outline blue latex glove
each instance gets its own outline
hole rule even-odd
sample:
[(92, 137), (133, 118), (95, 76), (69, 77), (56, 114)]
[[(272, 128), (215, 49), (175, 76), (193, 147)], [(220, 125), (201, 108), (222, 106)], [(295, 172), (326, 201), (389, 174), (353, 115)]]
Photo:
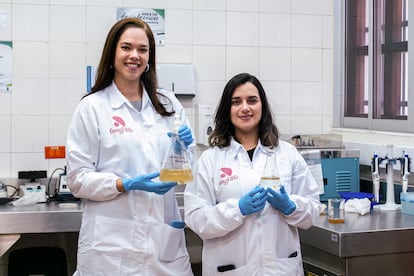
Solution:
[(179, 128), (178, 133), (178, 135), (181, 140), (181, 142), (182, 140), (184, 144), (187, 148), (193, 141), (193, 137), (190, 129), (187, 125), (183, 125)]
[(239, 201), (239, 206), (240, 210), (243, 215), (247, 215), (260, 211), (264, 208), (268, 194), (266, 190), (263, 187), (257, 186), (254, 188), (246, 194), (241, 197)]
[[(194, 140), (190, 129), (187, 125), (181, 125), (181, 126), (178, 130), (178, 136), (180, 139), (184, 144), (187, 148)], [(166, 134), (170, 137), (173, 135), (170, 131)]]
[(185, 225), (184, 221), (178, 221), (175, 220), (171, 221), (170, 225), (175, 228), (180, 229), (184, 228), (185, 226)]
[(280, 211), (285, 215), (289, 215), (293, 212), (295, 211), (296, 207), (295, 203), (291, 200), (285, 190), (283, 184), (280, 188), (280, 192), (278, 192), (269, 187), (267, 189), (268, 195), (267, 200), (272, 207)]
[(159, 176), (158, 172), (155, 173), (153, 173), (139, 176), (132, 178), (126, 179), (122, 179), (122, 183), (124, 188), (126, 191), (135, 190), (140, 190), (149, 192), (153, 192), (161, 195), (166, 193), (167, 192), (172, 188), (178, 184), (175, 182), (154, 182), (150, 180), (152, 179)]

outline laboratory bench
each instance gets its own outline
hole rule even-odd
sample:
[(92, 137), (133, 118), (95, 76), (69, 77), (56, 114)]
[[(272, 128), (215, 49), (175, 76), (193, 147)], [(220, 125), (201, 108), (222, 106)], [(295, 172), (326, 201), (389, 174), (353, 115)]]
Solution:
[(78, 232), (80, 228), (82, 211), (80, 202), (61, 203), (61, 202), (52, 201), (48, 203), (40, 203), (28, 206), (14, 206), (11, 204), (0, 205), (0, 257), (18, 240), (22, 234), (47, 233)]
[[(306, 230), (299, 229), (305, 270), (311, 274), (304, 275), (350, 275), (414, 275), (414, 216), (403, 214), (399, 211), (386, 211), (372, 210), (370, 214), (362, 215), (354, 213), (345, 213), (345, 224), (329, 224), (326, 215), (319, 216), (312, 227)], [(64, 242), (76, 249), (76, 240), (81, 223), (82, 211), (81, 203), (76, 201), (74, 205), (63, 205), (59, 202), (52, 201), (29, 206), (0, 205), (0, 255), (7, 255), (22, 240), (35, 240), (44, 235), (71, 234), (70, 240)], [(192, 262), (197, 264), (201, 262), (201, 254), (202, 242), (191, 230), (186, 229), (187, 246)], [(180, 207), (182, 194), (177, 193)], [(63, 239), (59, 235), (53, 242)]]
[[(10, 204), (0, 204), (0, 275), (7, 270), (7, 258), (10, 251), (23, 247), (28, 244), (31, 246), (35, 245), (42, 246), (45, 244), (52, 246), (67, 247), (68, 261), (69, 272), (73, 272), (76, 265), (76, 253), (78, 233), (81, 225), (82, 211), (81, 201), (63, 202), (52, 201), (48, 203), (40, 203), (28, 206), (14, 206)], [(200, 237), (187, 228), (185, 229), (187, 246), (194, 269), (199, 269), (199, 263), (201, 263), (201, 257), (202, 243)], [(177, 193), (177, 198), (181, 203), (182, 199), (182, 193)]]
[[(80, 201), (62, 203), (62, 202), (51, 201), (50, 203), (42, 203), (26, 206), (14, 206), (10, 204), (0, 204), (0, 275), (8, 275), (9, 257), (11, 253), (23, 248), (40, 247), (56, 247), (64, 249), (66, 256), (68, 273), (73, 273), (76, 266), (76, 258), (78, 234), (81, 223), (82, 211)], [(26, 260), (22, 259), (22, 265), (29, 265)]]
[(380, 211), (373, 208), (370, 213), (365, 215), (360, 215), (356, 213), (345, 213), (345, 224), (332, 224), (328, 222), (326, 215), (319, 216), (312, 227), (308, 229), (299, 229), (302, 251), (305, 275), (322, 276), (345, 275), (349, 276), (360, 275), (385, 275), (390, 276), (397, 275), (414, 275), (414, 216), (401, 213), (401, 211)]

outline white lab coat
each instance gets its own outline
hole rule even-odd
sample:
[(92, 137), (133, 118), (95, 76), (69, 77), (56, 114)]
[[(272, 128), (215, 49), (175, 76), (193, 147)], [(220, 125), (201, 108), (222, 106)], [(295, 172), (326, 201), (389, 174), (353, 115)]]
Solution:
[[(233, 140), (230, 146), (225, 148), (212, 147), (203, 152), (196, 164), (194, 182), (187, 185), (184, 196), (185, 208), (185, 219), (188, 226), (203, 239), (202, 267), (204, 276), (219, 275), (259, 275), (284, 276), (303, 275), (301, 251), (297, 227), (308, 228), (313, 224), (313, 220), (319, 215), (319, 189), (303, 158), (293, 146), (281, 140), (278, 147), (272, 150), (259, 144), (255, 150), (252, 163), (246, 151), (240, 144)], [(277, 164), (282, 184), (296, 205), (296, 210), (287, 217), (266, 203), (265, 207), (260, 213), (244, 216), (240, 213), (239, 204), (240, 197), (259, 184), (262, 172), (264, 168), (267, 154), (276, 155)], [(234, 265), (236, 269), (225, 272), (218, 272), (216, 267), (230, 264)], [(287, 257), (296, 251), (298, 257)]]
[[(185, 243), (184, 230), (172, 228), (169, 224), (172, 220), (182, 220), (175, 197), (173, 189), (163, 196), (148, 192), (137, 190), (121, 193), (116, 188), (115, 182), (117, 178), (129, 178), (144, 174), (160, 171), (161, 163), (169, 144), (167, 133), (171, 128), (175, 116), (163, 117), (154, 110), (146, 91), (142, 94), (142, 112), (136, 111), (128, 101), (119, 91), (114, 83), (102, 91), (89, 96), (80, 101), (72, 119), (67, 136), (67, 166), (68, 170), (67, 183), (75, 197), (83, 198), (83, 213), (78, 245), (77, 270), (74, 275), (111, 275), (193, 275)], [(169, 107), (176, 111), (188, 125), (182, 106), (171, 92), (160, 91), (173, 102)]]

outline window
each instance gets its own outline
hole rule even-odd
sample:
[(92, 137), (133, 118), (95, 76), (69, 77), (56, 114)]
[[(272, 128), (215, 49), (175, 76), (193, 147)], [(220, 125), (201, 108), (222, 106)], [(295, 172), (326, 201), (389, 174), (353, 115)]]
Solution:
[(369, 41), (368, 32), (369, 28), (368, 15), (369, 8), (367, 7), (368, 1), (348, 0), (346, 8), (346, 15), (345, 22), (346, 26), (345, 31), (345, 38), (346, 44), (345, 51), (346, 64), (345, 108), (345, 117), (368, 117), (368, 80), (368, 47)]
[(336, 43), (336, 50), (335, 65), (338, 69), (335, 75), (335, 93), (342, 100), (337, 106), (339, 110), (337, 117), (334, 121), (335, 126), (361, 128), (373, 130), (380, 130), (404, 132), (414, 132), (414, 118), (410, 115), (414, 108), (408, 102), (414, 103), (413, 94), (414, 94), (412, 81), (408, 78), (410, 69), (414, 71), (413, 57), (409, 57), (408, 53), (409, 49), (408, 42), (409, 31), (408, 22), (409, 15), (414, 6), (410, 7), (407, 0), (346, 0), (344, 1), (335, 1)]

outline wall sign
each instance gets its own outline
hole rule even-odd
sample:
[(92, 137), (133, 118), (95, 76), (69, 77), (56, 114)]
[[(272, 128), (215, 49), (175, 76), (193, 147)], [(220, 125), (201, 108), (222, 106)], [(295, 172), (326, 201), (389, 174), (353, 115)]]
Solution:
[(13, 62), (12, 55), (12, 41), (0, 41), (0, 92), (11, 92), (12, 90), (12, 66)]
[(124, 18), (131, 17), (139, 18), (145, 21), (151, 28), (153, 32), (155, 41), (157, 46), (161, 46), (165, 45), (165, 9), (153, 9), (131, 8), (117, 8), (117, 21)]

